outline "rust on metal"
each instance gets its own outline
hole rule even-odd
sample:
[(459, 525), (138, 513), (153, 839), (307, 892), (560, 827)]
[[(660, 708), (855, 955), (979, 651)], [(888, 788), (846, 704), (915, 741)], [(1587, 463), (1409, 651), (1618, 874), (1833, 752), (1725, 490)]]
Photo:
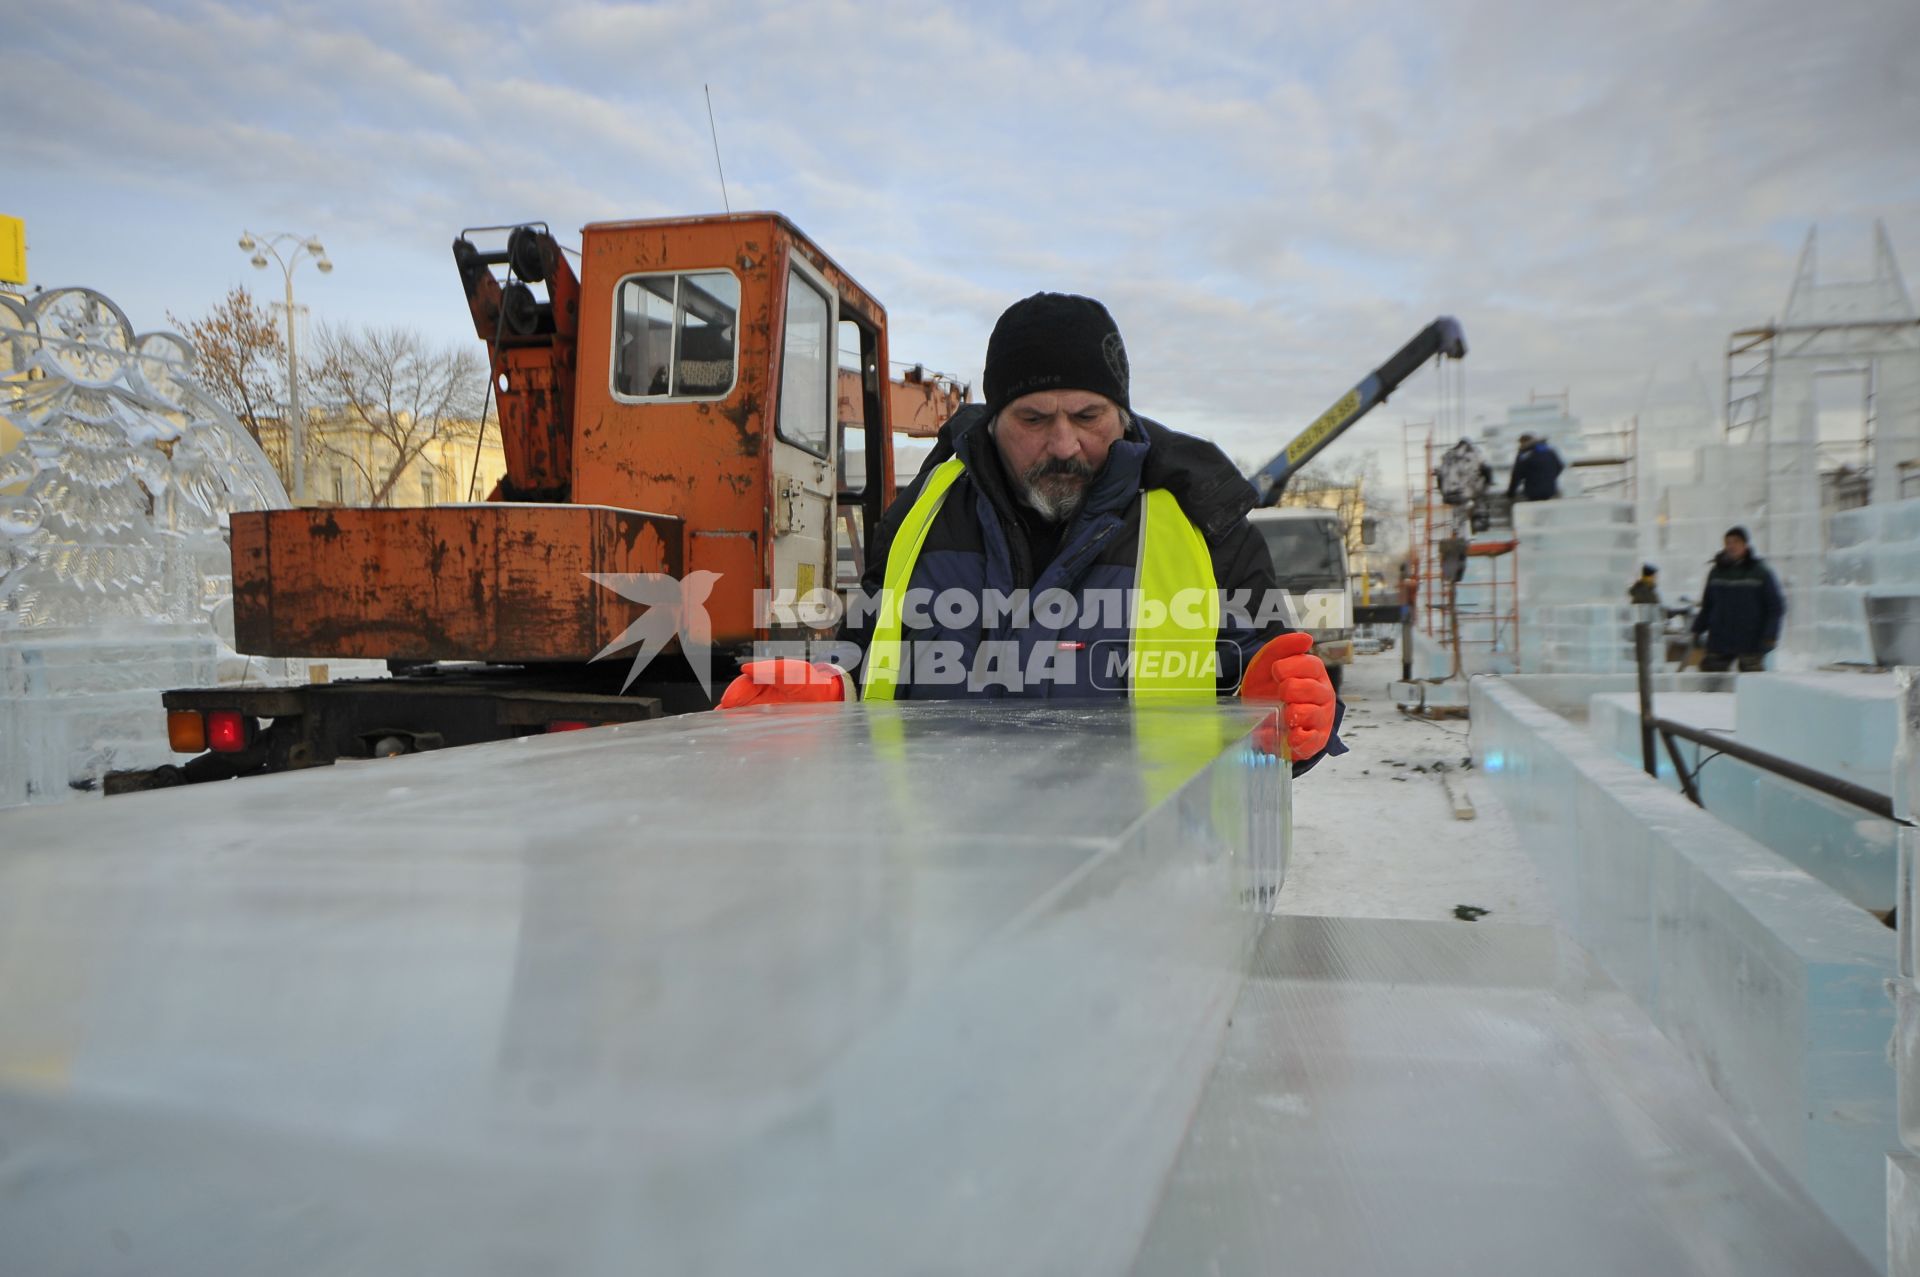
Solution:
[(235, 515), (235, 632), (242, 648), (257, 655), (424, 660), (583, 662), (595, 656), (641, 614), (642, 608), (590, 579), (589, 572), (684, 574), (683, 529), (676, 518), (606, 508), (547, 504), (495, 504), (412, 509), (278, 510)]

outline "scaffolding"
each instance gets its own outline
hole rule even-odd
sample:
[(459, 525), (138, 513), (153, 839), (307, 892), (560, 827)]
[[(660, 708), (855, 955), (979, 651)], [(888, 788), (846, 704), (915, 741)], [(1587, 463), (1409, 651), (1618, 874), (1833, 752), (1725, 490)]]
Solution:
[[(1414, 630), (1445, 650), (1451, 675), (1495, 669), (1508, 663), (1519, 668), (1518, 547), (1508, 518), (1501, 517), (1505, 496), (1489, 493), (1490, 517), (1486, 531), (1473, 533), (1461, 510), (1442, 501), (1435, 472), (1439, 460), (1433, 422), (1403, 424), (1403, 443), (1409, 523), (1409, 562), (1418, 586), (1413, 620)], [(1452, 541), (1464, 541), (1458, 581), (1450, 579)]]
[[(1726, 442), (1759, 451), (1753, 492), (1728, 492), (1731, 507), (1753, 509), (1760, 542), (1789, 595), (1814, 589), (1822, 580), (1825, 515), (1870, 501), (1878, 505), (1920, 495), (1920, 322), (1882, 226), (1875, 227), (1872, 273), (1863, 280), (1821, 282), (1816, 275), (1816, 231), (1808, 230), (1782, 321), (1733, 332), (1725, 354)], [(1810, 607), (1789, 610), (1786, 639), (1790, 648), (1808, 651), (1814, 622)], [(1849, 401), (1846, 391), (1856, 383), (1859, 395)]]

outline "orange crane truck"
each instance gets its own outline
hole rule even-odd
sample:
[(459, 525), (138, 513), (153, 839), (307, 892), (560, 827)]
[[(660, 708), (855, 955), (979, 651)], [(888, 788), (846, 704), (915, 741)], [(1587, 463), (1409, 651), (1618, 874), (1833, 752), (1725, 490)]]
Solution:
[(634, 674), (629, 630), (650, 608), (617, 587), (637, 577), (698, 584), (712, 682), (722, 687), (755, 640), (807, 636), (775, 625), (764, 600), (835, 587), (837, 542), (865, 546), (895, 491), (890, 425), (897, 396), (914, 405), (954, 390), (926, 379), (890, 381), (885, 309), (786, 218), (770, 212), (591, 224), (583, 229), (578, 275), (544, 224), (463, 232), (453, 249), (477, 333), (487, 344), (506, 472), (486, 502), (418, 508), (292, 508), (231, 516), (236, 647), (251, 656), (384, 659), (390, 677), (293, 686), (179, 689), (163, 694), (172, 748), (196, 756), (182, 765), (110, 776), (109, 793), (305, 767), (708, 708), (712, 701), (677, 638)]

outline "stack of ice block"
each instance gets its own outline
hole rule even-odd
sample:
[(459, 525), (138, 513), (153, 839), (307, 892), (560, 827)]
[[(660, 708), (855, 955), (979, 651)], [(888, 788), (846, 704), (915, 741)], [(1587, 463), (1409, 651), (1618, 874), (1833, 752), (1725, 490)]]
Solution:
[[(1896, 1007), (1894, 1050), (1898, 1093), (1898, 1125), (1902, 1149), (1888, 1156), (1887, 1191), (1889, 1273), (1920, 1274), (1920, 985), (1920, 912), (1920, 829), (1909, 823), (1899, 830), (1898, 945), (1899, 977), (1889, 982)], [(1912, 667), (1896, 671), (1900, 688), (1901, 720), (1892, 773), (1892, 795), (1896, 817), (1912, 823), (1920, 809), (1920, 679)]]
[(155, 625), (122, 632), (117, 638), (88, 632), (32, 635), (30, 641), (8, 641), (0, 634), (0, 806), (57, 801), (94, 788), (108, 771), (157, 766), (171, 760), (157, 688), (206, 686), (217, 680), (216, 643), (203, 627)]
[(1819, 663), (1909, 664), (1920, 649), (1920, 498), (1836, 512), (1827, 522), (1827, 552), (1822, 562), (1821, 583), (1812, 591), (1813, 655)]
[(1626, 591), (1639, 570), (1637, 531), (1630, 502), (1582, 498), (1517, 504), (1514, 513), (1515, 532), (1519, 542), (1518, 586), (1522, 667), (1529, 672), (1619, 672), (1633, 669), (1633, 624), (1642, 617), (1626, 600)]

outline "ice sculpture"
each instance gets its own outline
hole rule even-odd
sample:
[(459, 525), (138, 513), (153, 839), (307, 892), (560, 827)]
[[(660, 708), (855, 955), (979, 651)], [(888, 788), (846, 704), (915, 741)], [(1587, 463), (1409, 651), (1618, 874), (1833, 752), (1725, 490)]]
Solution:
[(157, 690), (230, 678), (285, 678), (291, 671), (238, 657), (231, 648), (230, 567), (224, 525), (231, 510), (287, 506), (289, 498), (257, 442), (193, 380), (194, 352), (185, 339), (161, 331), (138, 336), (114, 302), (91, 289), (65, 288), (39, 294), (26, 304), (0, 297), (0, 411), (23, 436), (0, 463), (0, 805), (60, 799), (95, 786), (108, 769), (164, 762), (166, 748)]

